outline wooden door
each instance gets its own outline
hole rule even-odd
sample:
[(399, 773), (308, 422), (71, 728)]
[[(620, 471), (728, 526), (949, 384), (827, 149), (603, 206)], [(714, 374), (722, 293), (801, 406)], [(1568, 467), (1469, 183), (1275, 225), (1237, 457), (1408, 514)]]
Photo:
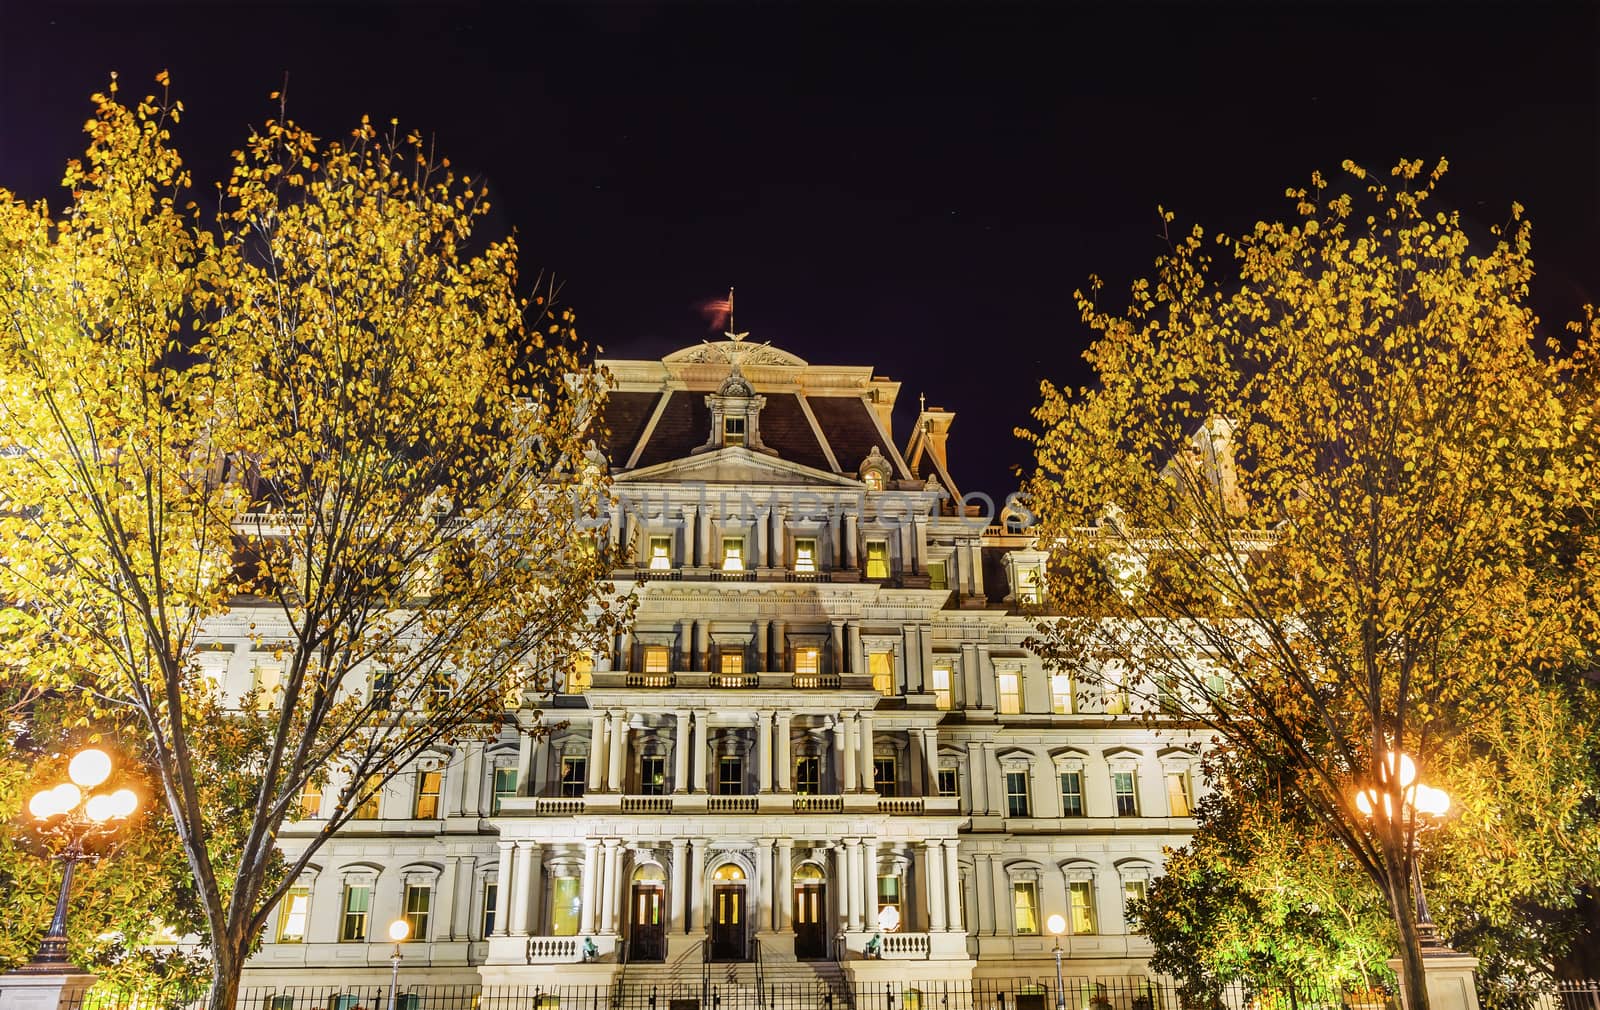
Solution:
[(810, 960), (822, 960), (827, 958), (828, 939), (826, 921), (826, 888), (824, 883), (803, 883), (795, 886), (793, 922), (795, 937), (794, 949), (797, 959)]
[(664, 889), (659, 886), (634, 884), (632, 893), (630, 939), (628, 957), (630, 961), (663, 961), (665, 953), (663, 910)]
[(746, 958), (744, 902), (746, 897), (744, 885), (718, 885), (713, 888), (711, 938), (713, 960), (726, 961), (742, 961)]

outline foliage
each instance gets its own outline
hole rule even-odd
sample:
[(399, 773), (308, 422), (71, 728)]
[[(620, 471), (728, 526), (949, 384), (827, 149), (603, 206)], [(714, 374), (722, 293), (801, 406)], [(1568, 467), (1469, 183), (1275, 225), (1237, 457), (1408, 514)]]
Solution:
[[(66, 170), (71, 197), (63, 213), (0, 196), (0, 299), (7, 328), (0, 349), (0, 532), (9, 548), (0, 568), (8, 660), (49, 686), (86, 689), (99, 711), (140, 723), (154, 777), (184, 854), (215, 965), (212, 1005), (231, 1006), (243, 962), (280, 897), (330, 834), (423, 749), (495, 733), (526, 691), (542, 690), (575, 652), (599, 648), (627, 613), (607, 601), (611, 549), (590, 539), (609, 492), (587, 434), (605, 379), (583, 363), (571, 312), (518, 293), (515, 241), (484, 242), (473, 230), (488, 208), (483, 186), (431, 157), (418, 135), (382, 134), (366, 120), (345, 140), (324, 142), (282, 116), (249, 136), (210, 222), (187, 200), (190, 180), (169, 137), (183, 107), (163, 97), (122, 104), (115, 88), (96, 97), (87, 160)], [(276, 840), (309, 786), (324, 792), (322, 829), (281, 854)], [(247, 636), (259, 674), (245, 687), (207, 644)]]
[[(1594, 506), (1593, 398), (1569, 394), (1592, 377), (1591, 339), (1576, 354), (1535, 338), (1538, 321), (1525, 302), (1533, 275), (1529, 226), (1519, 206), (1480, 250), (1454, 215), (1431, 204), (1444, 170), (1406, 161), (1395, 168), (1392, 189), (1350, 163), (1342, 193), (1317, 175), (1309, 189), (1289, 191), (1295, 216), (1218, 243), (1237, 272), (1225, 272), (1196, 228), (1158, 261), (1157, 280), (1136, 282), (1128, 310), (1111, 313), (1080, 292), (1084, 320), (1100, 335), (1087, 354), (1099, 384), (1072, 394), (1045, 382), (1033, 440), (1038, 467), (1028, 486), (1046, 543), (1059, 545), (1050, 570), (1050, 602), (1065, 616), (1043, 627), (1038, 645), (1057, 666), (1079, 666), (1079, 678), (1115, 677), (1172, 712), (1212, 728), (1240, 756), (1289, 771), (1296, 798), (1386, 897), (1415, 1005), (1423, 1005), (1411, 882), (1417, 820), (1405, 813), (1409, 793), (1384, 760), (1392, 749), (1416, 754), (1423, 778), (1437, 784), (1448, 774), (1448, 737), (1538, 689), (1541, 675), (1585, 658), (1593, 633), (1594, 538), (1585, 523)], [(1365, 789), (1376, 798), (1371, 820), (1353, 802)]]

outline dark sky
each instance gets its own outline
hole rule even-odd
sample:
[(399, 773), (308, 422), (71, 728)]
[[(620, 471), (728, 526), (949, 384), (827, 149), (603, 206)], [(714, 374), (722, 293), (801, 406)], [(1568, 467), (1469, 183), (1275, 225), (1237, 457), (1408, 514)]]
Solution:
[(1117, 298), (1160, 252), (1155, 205), (1224, 231), (1289, 211), (1281, 192), (1348, 158), (1385, 170), (1400, 156), (1452, 160), (1444, 198), (1482, 226), (1504, 220), (1511, 200), (1523, 201), (1535, 221), (1536, 305), (1553, 324), (1600, 294), (1599, 7), (1530, 5), (1202, 5), (650, 3), (480, 5), (366, 4), (71, 6), (0, 0), (0, 185), (30, 198), (57, 198), (61, 165), (82, 150), (88, 96), (114, 68), (134, 88), (165, 67), (188, 110), (177, 141), (207, 189), (288, 71), (291, 114), (326, 134), (343, 133), (364, 113), (432, 133), (455, 165), (491, 181), (498, 226), (518, 229), (528, 276), (543, 268), (560, 276), (586, 336), (614, 356), (659, 355), (708, 335), (694, 306), (738, 285), (739, 326), (813, 361), (869, 364), (904, 383), (896, 434), (901, 444), (919, 392), (957, 413), (951, 463), (962, 489), (1004, 492), (1027, 453), (1010, 431), (1026, 419), (1041, 377), (1080, 383), (1086, 335), (1070, 296), (1095, 271)]

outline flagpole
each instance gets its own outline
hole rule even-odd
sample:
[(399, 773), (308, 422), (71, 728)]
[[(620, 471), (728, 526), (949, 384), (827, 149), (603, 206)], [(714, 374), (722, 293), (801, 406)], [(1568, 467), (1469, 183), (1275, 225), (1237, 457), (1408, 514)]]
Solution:
[(734, 288), (730, 285), (728, 304), (728, 330), (730, 334), (737, 331), (734, 322)]

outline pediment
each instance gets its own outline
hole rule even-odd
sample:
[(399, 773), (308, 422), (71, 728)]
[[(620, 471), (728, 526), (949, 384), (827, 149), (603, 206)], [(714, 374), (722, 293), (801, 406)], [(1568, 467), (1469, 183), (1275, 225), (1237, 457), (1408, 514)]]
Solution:
[(788, 485), (858, 488), (861, 483), (853, 478), (828, 472), (738, 447), (728, 447), (702, 454), (666, 461), (615, 475), (614, 480), (619, 483), (669, 483), (688, 482), (735, 485)]

